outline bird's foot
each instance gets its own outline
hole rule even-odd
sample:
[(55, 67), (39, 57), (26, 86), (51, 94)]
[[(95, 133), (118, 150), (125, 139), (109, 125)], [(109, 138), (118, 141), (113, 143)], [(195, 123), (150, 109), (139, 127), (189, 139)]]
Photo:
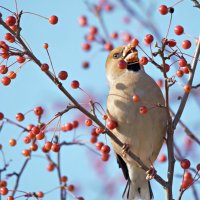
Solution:
[(147, 177), (146, 175), (146, 180), (150, 180), (154, 178), (157, 172), (152, 164), (149, 169), (146, 173)]
[(122, 147), (122, 157), (124, 157), (125, 158), (128, 151), (129, 151), (130, 147), (130, 145), (126, 143), (124, 143)]

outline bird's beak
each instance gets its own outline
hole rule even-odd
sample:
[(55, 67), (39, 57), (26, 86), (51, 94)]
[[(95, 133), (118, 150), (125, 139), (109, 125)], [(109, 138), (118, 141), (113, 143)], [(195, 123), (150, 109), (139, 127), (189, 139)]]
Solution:
[(127, 45), (127, 47), (126, 45), (123, 51), (123, 57), (125, 61), (129, 64), (130, 63), (134, 63), (139, 62), (138, 55), (138, 51), (134, 48), (136, 47), (131, 47), (131, 45)]

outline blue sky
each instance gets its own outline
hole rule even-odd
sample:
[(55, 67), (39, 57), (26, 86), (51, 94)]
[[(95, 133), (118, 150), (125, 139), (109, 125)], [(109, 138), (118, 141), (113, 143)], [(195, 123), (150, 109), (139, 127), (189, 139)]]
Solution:
[[(79, 80), (82, 88), (101, 102), (104, 108), (106, 107), (106, 97), (108, 90), (107, 82), (105, 76), (105, 63), (107, 52), (101, 51), (102, 47), (99, 45), (92, 45), (92, 51), (87, 53), (82, 51), (81, 45), (84, 41), (84, 36), (87, 32), (88, 28), (81, 28), (78, 24), (78, 17), (82, 15), (88, 15), (89, 25), (96, 25), (99, 29), (102, 35), (104, 34), (95, 16), (89, 13), (88, 9), (83, 0), (70, 1), (60, 0), (50, 2), (47, 0), (20, 0), (18, 4), (18, 9), (24, 11), (37, 13), (47, 17), (56, 14), (59, 18), (59, 23), (53, 27), (45, 20), (33, 15), (25, 14), (22, 18), (22, 34), (37, 57), (43, 62), (49, 62), (47, 55), (42, 47), (43, 43), (47, 42), (49, 45), (49, 51), (57, 74), (61, 70), (66, 70), (70, 77), (63, 83), (66, 88), (74, 96), (81, 101), (87, 97), (80, 91), (70, 89), (70, 82), (75, 79)], [(18, 73), (17, 78), (7, 87), (3, 87), (0, 83), (0, 111), (5, 113), (6, 117), (15, 120), (15, 114), (19, 112), (25, 112), (39, 105), (43, 106), (46, 110), (44, 118), (46, 122), (49, 120), (69, 102), (37, 67), (33, 63), (29, 63)], [(100, 195), (102, 200), (107, 200), (103, 193), (102, 180), (94, 169), (91, 164), (95, 160), (101, 160), (83, 147), (67, 147), (63, 154), (63, 172), (69, 176), (70, 182), (74, 183), (80, 186), (80, 194), (84, 196), (86, 200), (98, 200)], [(39, 156), (40, 153), (36, 153), (35, 157), (27, 168), (20, 185), (20, 189), (27, 191), (49, 190), (57, 185), (56, 172), (50, 173), (46, 172), (47, 161)], [(199, 31), (199, 10), (194, 8), (190, 1), (185, 1), (176, 7), (169, 38), (175, 38), (180, 45), (183, 39), (192, 39), (186, 35), (178, 37), (174, 35), (173, 28), (177, 25), (183, 25), (186, 32), (194, 37), (198, 37)], [(122, 33), (129, 30), (134, 36), (139, 37), (141, 43), (144, 36), (152, 31), (140, 27), (135, 18), (131, 18), (131, 23), (127, 25), (123, 23), (122, 19), (128, 15), (117, 1), (110, 1), (116, 6), (113, 12), (104, 14), (105, 23), (109, 32), (116, 31)], [(8, 146), (8, 142), (10, 138), (19, 136), (20, 130), (8, 125), (4, 127), (0, 137), (0, 143), (4, 144), (7, 159), (13, 159), (8, 172), (19, 169), (24, 159), (21, 155), (21, 151), (25, 146), (22, 141), (13, 149)], [(174, 4), (174, 1), (162, 0), (164, 1), (154, 1), (153, 14), (151, 20), (159, 30), (163, 38), (169, 23), (169, 15), (165, 16), (161, 16), (157, 10), (160, 3), (170, 5)], [(194, 98), (190, 97), (190, 105), (186, 109), (183, 115), (183, 121), (187, 122), (192, 131), (198, 134), (197, 114), (199, 109), (199, 105), (195, 103)], [(121, 176), (121, 172), (118, 167), (112, 152), (110, 161), (103, 164), (111, 180)], [(158, 184), (152, 180), (155, 199), (161, 199), (164, 193)], [(172, 90), (172, 98), (174, 99), (182, 92), (181, 81), (180, 79)], [(149, 64), (146, 68), (147, 73), (156, 79), (161, 77), (159, 72)], [(156, 163), (156, 169), (164, 178), (167, 164), (160, 164)], [(74, 120), (78, 113), (74, 111), (63, 117), (62, 122)], [(37, 122), (33, 114), (29, 114), (26, 120), (22, 123), (25, 127), (29, 123)], [(2, 1), (0, 5), (15, 10), (14, 1)], [(116, 191), (120, 197), (125, 185), (124, 181), (119, 181)], [(144, 15), (143, 11), (147, 6), (146, 1), (142, 0), (143, 8), (139, 7), (135, 7), (138, 13), (142, 16)], [(179, 127), (177, 135), (178, 144), (182, 144), (184, 133)], [(86, 70), (81, 68), (81, 63), (85, 60), (91, 60), (90, 68)], [(49, 194), (45, 199), (57, 199), (58, 192), (56, 191)], [(88, 128), (77, 129), (78, 134), (88, 135), (89, 131)], [(61, 137), (69, 142), (72, 137), (72, 132)], [(180, 179), (175, 183), (175, 194), (177, 195)], [(191, 49), (186, 52), (192, 54), (195, 48), (194, 41)], [(0, 39), (5, 35), (4, 31), (0, 26)], [(176, 100), (172, 106), (174, 110), (177, 109), (178, 103)], [(8, 16), (8, 13), (0, 9), (4, 17)], [(183, 199), (189, 198), (191, 193), (187, 192)], [(181, 174), (181, 169), (177, 167), (176, 173)], [(199, 78), (195, 76), (195, 83), (199, 83)], [(195, 154), (189, 158), (196, 160)], [(114, 46), (122, 44), (119, 40)], [(83, 139), (89, 139), (89, 137), (82, 136)], [(176, 71), (172, 68), (171, 75)], [(9, 186), (12, 187), (13, 182), (11, 181)], [(143, 18), (148, 22), (148, 17)], [(139, 52), (141, 56), (144, 53)], [(12, 68), (16, 69), (17, 65)], [(105, 140), (102, 136), (101, 140)]]

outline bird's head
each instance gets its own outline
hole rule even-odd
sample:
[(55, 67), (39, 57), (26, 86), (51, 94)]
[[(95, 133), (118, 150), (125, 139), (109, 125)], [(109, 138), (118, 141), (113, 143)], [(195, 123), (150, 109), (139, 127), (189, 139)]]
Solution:
[[(137, 52), (136, 48), (132, 47), (129, 45), (125, 46), (120, 46), (112, 50), (109, 54), (106, 61), (106, 74), (109, 81), (111, 81), (122, 75), (128, 71), (131, 72), (138, 72), (141, 68), (138, 57), (138, 50)], [(125, 69), (121, 69), (119, 66), (119, 64), (120, 60), (124, 60), (126, 62), (127, 66), (127, 68)]]

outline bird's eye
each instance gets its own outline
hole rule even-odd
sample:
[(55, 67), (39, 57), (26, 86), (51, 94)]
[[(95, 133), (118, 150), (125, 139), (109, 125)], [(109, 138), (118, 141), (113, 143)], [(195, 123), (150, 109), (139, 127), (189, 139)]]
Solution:
[(120, 51), (119, 53), (115, 53), (113, 54), (113, 58), (116, 59), (120, 58), (122, 54)]

